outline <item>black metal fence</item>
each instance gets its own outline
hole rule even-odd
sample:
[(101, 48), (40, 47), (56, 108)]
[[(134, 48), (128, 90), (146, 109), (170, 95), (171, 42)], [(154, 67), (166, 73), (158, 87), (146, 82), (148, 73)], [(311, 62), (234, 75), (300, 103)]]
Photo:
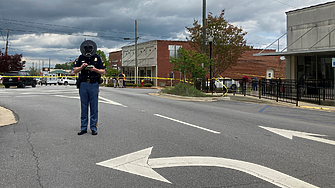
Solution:
[(320, 80), (316, 81), (308, 80), (300, 80), (278, 79), (261, 79), (261, 80), (246, 82), (239, 80), (239, 87), (235, 90), (231, 90), (231, 92), (235, 92), (240, 94), (254, 96), (256, 97), (269, 99), (283, 102), (292, 103), (298, 105), (298, 101), (304, 101), (314, 103), (319, 105), (328, 103), (334, 104), (334, 80)]

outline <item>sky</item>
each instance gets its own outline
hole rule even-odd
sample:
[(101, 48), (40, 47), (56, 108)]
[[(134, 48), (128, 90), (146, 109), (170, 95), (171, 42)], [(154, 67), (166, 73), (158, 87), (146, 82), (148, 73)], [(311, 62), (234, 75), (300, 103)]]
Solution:
[[(43, 63), (45, 67), (49, 67), (49, 61), (52, 68), (56, 64), (62, 64), (76, 59), (80, 54), (80, 44), (85, 40), (92, 40), (96, 42), (99, 50), (103, 51), (107, 56), (111, 52), (118, 51), (124, 46), (133, 45), (135, 36), (135, 20), (137, 20), (139, 43), (155, 40), (176, 40), (185, 41), (188, 34), (185, 27), (191, 27), (195, 19), (202, 23), (203, 0), (86, 0), (0, 0), (0, 51), (5, 52), (7, 34), (9, 30), (8, 47), (8, 55), (22, 54), (28, 68), (33, 66), (42, 67)], [(225, 18), (229, 23), (239, 27), (248, 33), (245, 38), (248, 44), (258, 49), (267, 47), (281, 36), (286, 33), (286, 12), (328, 2), (323, 0), (208, 0), (206, 6), (206, 16), (210, 12), (215, 16), (219, 16), (222, 10), (225, 10)], [(286, 37), (279, 40), (281, 49), (286, 48)], [(278, 48), (278, 44), (276, 43), (268, 48), (274, 49)]]

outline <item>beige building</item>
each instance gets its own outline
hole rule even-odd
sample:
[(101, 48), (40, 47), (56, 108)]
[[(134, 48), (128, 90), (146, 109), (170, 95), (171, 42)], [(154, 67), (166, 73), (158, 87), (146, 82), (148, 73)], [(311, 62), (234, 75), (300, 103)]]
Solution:
[(286, 60), (286, 79), (301, 79), (314, 81), (321, 80), (334, 80), (334, 68), (332, 68), (332, 58), (335, 58), (335, 2), (329, 2), (327, 3), (286, 12), (287, 18), (287, 47), (279, 52), (254, 54), (254, 56), (285, 56)]

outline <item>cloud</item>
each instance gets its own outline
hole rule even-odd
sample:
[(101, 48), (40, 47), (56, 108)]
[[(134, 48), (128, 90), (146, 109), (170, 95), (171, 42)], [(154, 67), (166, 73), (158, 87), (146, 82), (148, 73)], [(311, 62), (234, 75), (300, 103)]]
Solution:
[[(0, 17), (1, 45), (5, 45), (6, 31), (10, 28), (10, 45), (9, 52), (21, 54), (28, 59), (51, 59), (53, 63), (63, 63), (80, 55), (79, 47), (82, 41), (86, 39), (94, 40), (107, 56), (110, 51), (119, 50), (122, 46), (132, 44), (131, 41), (124, 40), (124, 38), (135, 38), (134, 20), (138, 20), (138, 30), (139, 42), (144, 42), (150, 40), (186, 40), (187, 33), (184, 26), (192, 26), (194, 19), (202, 23), (202, 1), (196, 0), (171, 0), (167, 1), (155, 0), (80, 0), (58, 0), (54, 1), (44, 0), (12, 0), (10, 1), (0, 1)], [(298, 8), (306, 7), (327, 2), (319, 0), (246, 0), (240, 1), (220, 0), (207, 1), (206, 11), (218, 16), (225, 8), (225, 18), (231, 23), (249, 32), (246, 37), (249, 44), (259, 48), (269, 44), (286, 32), (286, 12)]]

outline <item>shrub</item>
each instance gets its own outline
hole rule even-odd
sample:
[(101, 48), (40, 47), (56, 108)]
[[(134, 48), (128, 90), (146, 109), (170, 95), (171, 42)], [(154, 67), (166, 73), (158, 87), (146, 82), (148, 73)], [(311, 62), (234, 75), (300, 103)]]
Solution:
[(177, 95), (193, 97), (204, 97), (207, 95), (202, 92), (196, 89), (194, 86), (186, 84), (178, 83), (177, 85), (173, 87), (169, 87), (162, 90), (165, 93)]
[(146, 83), (142, 85), (145, 87), (152, 87), (152, 84), (150, 83)]
[(114, 87), (114, 84), (113, 83), (109, 83), (105, 86), (110, 87)]

